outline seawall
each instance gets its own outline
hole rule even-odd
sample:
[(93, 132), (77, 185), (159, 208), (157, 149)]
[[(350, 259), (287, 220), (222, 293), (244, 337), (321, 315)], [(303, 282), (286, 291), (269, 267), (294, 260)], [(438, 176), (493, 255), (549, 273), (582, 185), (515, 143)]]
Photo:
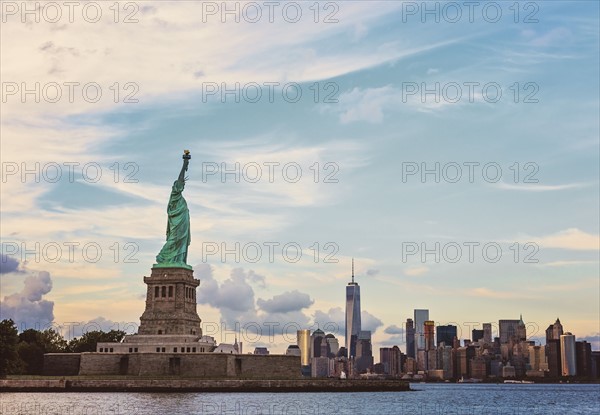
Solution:
[(249, 380), (234, 379), (217, 380), (195, 379), (80, 379), (6, 379), (0, 380), (0, 392), (272, 392), (359, 392), (406, 391), (411, 390), (407, 382), (398, 380), (352, 379), (310, 379), (288, 380)]

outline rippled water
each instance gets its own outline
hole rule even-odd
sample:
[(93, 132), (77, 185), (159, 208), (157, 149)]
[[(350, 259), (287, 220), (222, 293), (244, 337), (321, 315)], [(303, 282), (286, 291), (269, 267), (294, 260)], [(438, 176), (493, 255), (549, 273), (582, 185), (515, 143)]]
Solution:
[(506, 385), (501, 384), (412, 384), (413, 392), (345, 393), (171, 393), (0, 393), (0, 414), (90, 415), (111, 414), (143, 414), (266, 415), (377, 414), (471, 414), (475, 415), (500, 414), (600, 414), (600, 385), (557, 384), (553, 385), (529, 384)]

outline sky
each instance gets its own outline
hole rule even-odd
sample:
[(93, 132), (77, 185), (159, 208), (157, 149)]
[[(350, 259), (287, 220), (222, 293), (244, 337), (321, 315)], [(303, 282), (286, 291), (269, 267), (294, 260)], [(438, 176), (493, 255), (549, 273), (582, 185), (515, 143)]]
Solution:
[(147, 277), (165, 240), (166, 208), (171, 185), (180, 172), (184, 148), (192, 153), (184, 194), (190, 210), (192, 236), (187, 259), (200, 283), (197, 308), (205, 333), (220, 342), (244, 341), (247, 352), (260, 345), (281, 354), (301, 327), (334, 332), (343, 342), (345, 293), (354, 257), (356, 282), (361, 286), (362, 328), (373, 332), (373, 349), (396, 344), (405, 351), (403, 325), (416, 308), (427, 308), (436, 324), (456, 324), (463, 340), (481, 323), (523, 317), (530, 339), (543, 342), (545, 328), (559, 317), (565, 329), (600, 349), (600, 253), (599, 3), (590, 1), (478, 2), (337, 1), (333, 2), (235, 2), (167, 1), (42, 3), (38, 6), (2, 1), (0, 35), (1, 112), (1, 225), (0, 314), (16, 321), (20, 329), (55, 326), (68, 337), (86, 330), (116, 328), (134, 332), (144, 309)]

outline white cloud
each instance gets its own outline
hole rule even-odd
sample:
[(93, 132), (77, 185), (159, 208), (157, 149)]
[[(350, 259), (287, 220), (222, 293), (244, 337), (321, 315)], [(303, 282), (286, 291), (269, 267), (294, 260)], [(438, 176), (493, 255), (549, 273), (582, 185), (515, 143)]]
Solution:
[[(341, 124), (347, 124), (360, 121), (375, 124), (382, 124), (386, 112), (395, 113), (404, 108), (414, 111), (423, 112), (439, 111), (448, 108), (461, 105), (469, 100), (466, 91), (461, 91), (461, 97), (455, 99), (453, 94), (449, 99), (444, 98), (440, 88), (440, 93), (435, 96), (431, 94), (426, 96), (422, 93), (420, 84), (403, 84), (399, 89), (389, 85), (373, 88), (364, 88), (356, 87), (349, 91), (341, 94), (338, 105), (332, 109), (324, 109), (338, 112)], [(474, 92), (472, 98), (474, 103), (481, 103), (486, 102), (480, 92)]]
[(378, 88), (369, 88), (364, 90), (357, 87), (353, 89), (349, 92), (345, 93), (340, 96), (340, 102), (346, 109), (340, 116), (340, 121), (344, 124), (359, 121), (365, 121), (371, 123), (381, 123), (383, 120), (383, 109), (388, 106), (393, 102), (397, 100), (397, 92), (390, 86)]
[(417, 266), (415, 267), (411, 267), (404, 270), (404, 273), (409, 276), (420, 276), (428, 272), (429, 268), (425, 266)]
[(385, 328), (384, 333), (388, 334), (397, 335), (403, 335), (406, 333), (405, 332), (404, 328), (400, 327), (399, 327), (396, 325), (392, 325)]
[(598, 264), (598, 261), (575, 260), (563, 260), (561, 261), (553, 261), (545, 263), (538, 264), (539, 266), (544, 267), (561, 267), (574, 266), (583, 265), (594, 264)]
[(572, 250), (600, 250), (600, 236), (587, 233), (576, 228), (570, 228), (550, 235), (535, 237), (521, 237), (520, 240), (529, 242), (533, 242), (545, 248), (556, 248)]
[(299, 292), (298, 290), (294, 290), (275, 295), (273, 298), (265, 300), (259, 298), (256, 303), (260, 309), (268, 313), (287, 313), (293, 311), (298, 311), (311, 306), (314, 302), (308, 294)]
[(535, 297), (514, 291), (503, 291), (493, 290), (488, 288), (482, 287), (478, 287), (469, 290), (465, 293), (470, 296), (487, 298), (496, 299), (531, 299)]
[(499, 182), (493, 185), (499, 189), (508, 190), (513, 190), (533, 192), (539, 192), (556, 191), (582, 188), (590, 186), (592, 184), (584, 183), (575, 183), (559, 185), (551, 185), (529, 184), (514, 184), (502, 182)]
[(0, 319), (12, 319), (19, 328), (34, 328), (46, 325), (54, 320), (54, 302), (42, 298), (52, 290), (52, 280), (49, 273), (45, 271), (40, 271), (37, 275), (33, 274), (26, 277), (23, 281), (24, 287), (20, 292), (5, 296), (0, 303)]
[[(562, 27), (558, 27), (550, 30), (542, 35), (535, 37), (528, 42), (532, 45), (542, 47), (555, 46), (558, 44), (563, 44), (563, 45), (567, 42), (573, 37), (572, 33), (569, 29)], [(531, 31), (525, 34), (527, 35), (531, 35)]]

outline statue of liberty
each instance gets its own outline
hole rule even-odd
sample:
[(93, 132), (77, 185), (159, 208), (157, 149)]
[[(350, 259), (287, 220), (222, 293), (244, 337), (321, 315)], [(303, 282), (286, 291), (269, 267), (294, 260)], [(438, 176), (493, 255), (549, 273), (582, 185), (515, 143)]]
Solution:
[(166, 242), (156, 258), (157, 263), (153, 267), (181, 267), (191, 269), (187, 262), (188, 247), (191, 241), (189, 209), (186, 202), (182, 194), (187, 179), (184, 175), (188, 168), (189, 161), (191, 157), (189, 150), (185, 150), (183, 157), (183, 165), (178, 178), (173, 184), (171, 193), (167, 209), (168, 219), (166, 234)]

